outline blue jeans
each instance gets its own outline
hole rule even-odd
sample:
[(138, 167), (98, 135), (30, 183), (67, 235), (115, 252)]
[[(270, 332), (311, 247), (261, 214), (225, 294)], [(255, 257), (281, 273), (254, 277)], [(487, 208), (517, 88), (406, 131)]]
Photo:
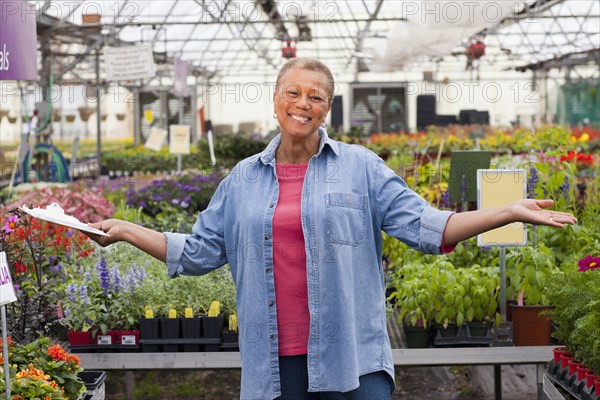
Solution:
[(393, 386), (392, 380), (385, 371), (379, 371), (361, 376), (359, 378), (359, 388), (348, 392), (308, 392), (308, 382), (307, 359), (307, 355), (300, 355), (296, 356), (289, 356), (279, 357), (279, 364), (282, 395), (276, 399), (281, 400), (390, 400)]

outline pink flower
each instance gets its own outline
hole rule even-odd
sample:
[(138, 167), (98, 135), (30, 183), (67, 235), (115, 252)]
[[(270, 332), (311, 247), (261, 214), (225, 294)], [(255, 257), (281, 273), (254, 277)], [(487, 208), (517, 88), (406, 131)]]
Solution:
[(600, 269), (600, 257), (596, 257), (588, 256), (578, 261), (578, 264), (579, 268), (578, 272), (584, 272), (588, 270), (593, 270)]
[(19, 218), (15, 215), (9, 217), (7, 222), (1, 229), (0, 227), (0, 231), (2, 231), (6, 234), (8, 234), (12, 233), (15, 229), (17, 225), (16, 226), (16, 222)]

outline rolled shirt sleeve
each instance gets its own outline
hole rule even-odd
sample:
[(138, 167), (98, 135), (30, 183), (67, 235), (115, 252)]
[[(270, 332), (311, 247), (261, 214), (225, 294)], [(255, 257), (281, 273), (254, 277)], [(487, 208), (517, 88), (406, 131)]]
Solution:
[(374, 188), (375, 206), (383, 231), (397, 238), (413, 248), (425, 253), (440, 254), (444, 230), (447, 222), (453, 212), (435, 209), (424, 199), (408, 187), (404, 180), (388, 167), (382, 159), (377, 157), (376, 161), (374, 179), (375, 183)]
[(226, 196), (228, 181), (227, 177), (220, 184), (206, 209), (199, 214), (192, 230), (192, 234), (162, 232), (167, 241), (166, 263), (169, 276), (174, 278), (180, 275), (202, 275), (222, 266), (228, 262), (224, 235)]

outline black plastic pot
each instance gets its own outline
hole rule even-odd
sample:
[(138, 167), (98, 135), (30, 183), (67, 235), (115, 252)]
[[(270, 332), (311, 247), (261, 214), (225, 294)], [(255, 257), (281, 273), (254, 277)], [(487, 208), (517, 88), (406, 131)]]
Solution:
[[(159, 318), (140, 318), (140, 340), (149, 339), (154, 340), (159, 338), (160, 329), (159, 328)], [(142, 343), (141, 347), (143, 352), (159, 352), (159, 347), (155, 344), (146, 344)]]
[[(219, 316), (217, 317), (202, 317), (203, 338), (220, 338), (223, 330), (224, 322), (224, 316)], [(210, 352), (218, 352), (220, 349), (220, 344), (206, 344), (205, 347), (205, 351)]]
[[(161, 336), (162, 339), (180, 339), (181, 318), (160, 318)], [(178, 352), (179, 344), (170, 344), (162, 344), (162, 352)]]
[[(195, 318), (181, 318), (181, 333), (182, 338), (187, 339), (196, 339), (201, 338), (202, 317)], [(183, 352), (197, 352), (201, 351), (201, 344), (183, 344)]]

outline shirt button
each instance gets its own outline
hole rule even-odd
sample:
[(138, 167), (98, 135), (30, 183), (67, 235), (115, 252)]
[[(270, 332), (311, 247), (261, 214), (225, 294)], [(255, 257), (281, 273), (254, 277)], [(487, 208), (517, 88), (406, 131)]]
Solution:
[(271, 340), (275, 340), (277, 336), (276, 334), (271, 334)]
[(269, 307), (272, 307), (274, 303), (273, 301), (269, 301), (268, 304)]
[(269, 241), (267, 240), (270, 240), (270, 236), (269, 235), (265, 235), (264, 239), (265, 237), (265, 240)]
[(272, 269), (271, 268), (267, 268), (266, 271), (266, 273), (271, 273)]

